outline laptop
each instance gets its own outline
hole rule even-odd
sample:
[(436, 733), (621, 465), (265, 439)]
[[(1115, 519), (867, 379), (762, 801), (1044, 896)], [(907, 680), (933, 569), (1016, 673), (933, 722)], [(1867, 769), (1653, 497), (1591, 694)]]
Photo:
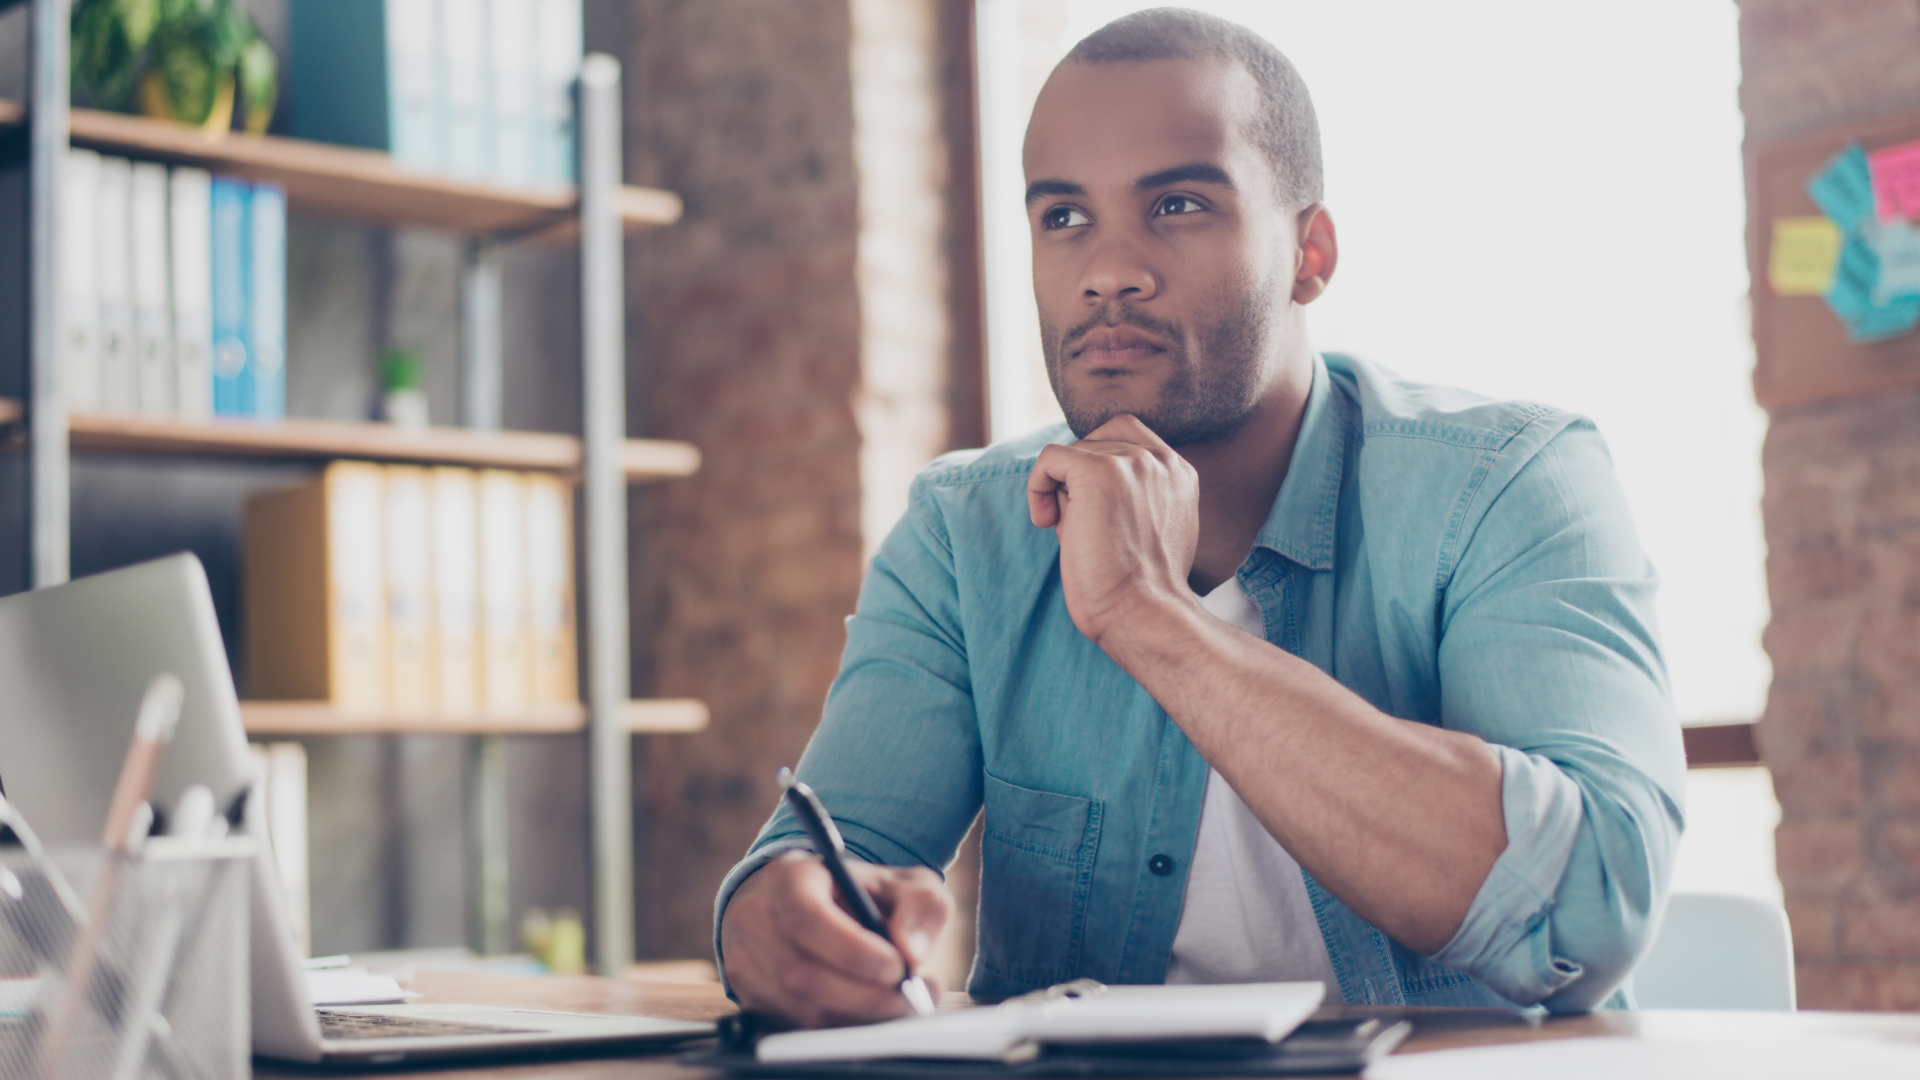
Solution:
[[(206, 784), (223, 807), (248, 787), (252, 771), (233, 683), (203, 567), (194, 555), (182, 554), (0, 600), (0, 787), (46, 844), (97, 844), (142, 694), (153, 675), (171, 671), (186, 687), (181, 719), (153, 787), (152, 803), (165, 808), (191, 784)], [(250, 861), (252, 1049), (259, 1056), (302, 1062), (360, 1065), (622, 1045), (665, 1047), (715, 1034), (711, 1023), (448, 1004), (313, 1008), (279, 887), (273, 874), (258, 800), (250, 800), (243, 829), (257, 840), (258, 855)]]

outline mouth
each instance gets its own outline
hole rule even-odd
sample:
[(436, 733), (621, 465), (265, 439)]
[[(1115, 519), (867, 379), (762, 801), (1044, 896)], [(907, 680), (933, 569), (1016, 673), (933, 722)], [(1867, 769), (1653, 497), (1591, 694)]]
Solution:
[(1121, 325), (1097, 328), (1087, 332), (1069, 352), (1069, 358), (1082, 360), (1095, 370), (1131, 367), (1169, 350), (1169, 346), (1157, 338), (1132, 326)]

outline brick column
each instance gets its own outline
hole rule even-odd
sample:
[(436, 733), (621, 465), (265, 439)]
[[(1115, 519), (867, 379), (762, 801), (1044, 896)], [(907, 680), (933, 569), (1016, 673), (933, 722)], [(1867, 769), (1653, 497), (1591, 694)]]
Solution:
[(636, 686), (649, 695), (702, 697), (712, 707), (712, 727), (701, 735), (637, 740), (639, 950), (646, 957), (708, 955), (713, 891), (775, 804), (774, 770), (798, 759), (835, 673), (861, 576), (861, 440), (853, 405), (861, 374), (861, 319), (855, 265), (859, 224), (849, 55), (852, 33), (847, 0), (632, 1), (627, 115), (630, 182), (674, 189), (687, 201), (684, 222), (629, 243), (634, 428), (645, 435), (694, 441), (706, 457), (700, 476), (639, 493), (634, 548)]
[[(1759, 736), (1783, 811), (1776, 838), (1778, 865), (1793, 926), (1802, 1008), (1920, 1009), (1920, 390), (1778, 410), (1773, 414), (1764, 449), (1765, 515), (1772, 618), (1765, 640), (1775, 677)], [(1742, 108), (1750, 143), (1777, 140), (1871, 117), (1920, 109), (1920, 7), (1908, 0), (1741, 0)]]

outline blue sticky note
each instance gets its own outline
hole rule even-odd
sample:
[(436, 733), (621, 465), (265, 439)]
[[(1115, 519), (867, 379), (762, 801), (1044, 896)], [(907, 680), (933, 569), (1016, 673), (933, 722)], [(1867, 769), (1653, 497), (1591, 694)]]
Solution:
[(1852, 233), (1874, 213), (1874, 196), (1866, 153), (1858, 143), (1849, 145), (1831, 159), (1808, 183), (1809, 194), (1822, 211), (1844, 232)]
[(1876, 301), (1876, 291), (1881, 275), (1881, 260), (1874, 247), (1856, 232), (1847, 236), (1835, 268), (1833, 285), (1825, 297), (1826, 304), (1847, 328), (1850, 342), (1865, 343), (1886, 340), (1912, 331), (1920, 322), (1920, 294), (1904, 294)]
[(1835, 268), (1833, 282), (1825, 298), (1827, 304), (1839, 319), (1850, 326), (1868, 314), (1874, 307), (1872, 295), (1879, 276), (1879, 259), (1872, 247), (1856, 235), (1847, 235)]
[(1920, 322), (1920, 296), (1903, 296), (1888, 304), (1874, 307), (1859, 319), (1848, 324), (1849, 340), (1854, 343), (1870, 343), (1898, 337), (1913, 331)]

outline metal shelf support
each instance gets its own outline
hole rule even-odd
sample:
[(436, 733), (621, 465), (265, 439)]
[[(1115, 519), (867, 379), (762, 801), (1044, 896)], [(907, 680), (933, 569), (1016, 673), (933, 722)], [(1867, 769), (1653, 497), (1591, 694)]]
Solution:
[(584, 62), (578, 91), (583, 375), (584, 533), (587, 705), (593, 892), (593, 958), (600, 975), (619, 975), (634, 959), (633, 819), (631, 741), (620, 714), (630, 692), (627, 549), (627, 493), (619, 459), (626, 427), (623, 234), (618, 202), (622, 175), (621, 71), (617, 59), (593, 53)]
[(29, 464), (30, 578), (34, 588), (64, 583), (70, 575), (69, 443), (62, 357), (63, 282), (56, 236), (68, 144), (69, 3), (65, 0), (33, 0), (31, 15), (29, 204), (30, 208), (30, 362), (28, 396)]

